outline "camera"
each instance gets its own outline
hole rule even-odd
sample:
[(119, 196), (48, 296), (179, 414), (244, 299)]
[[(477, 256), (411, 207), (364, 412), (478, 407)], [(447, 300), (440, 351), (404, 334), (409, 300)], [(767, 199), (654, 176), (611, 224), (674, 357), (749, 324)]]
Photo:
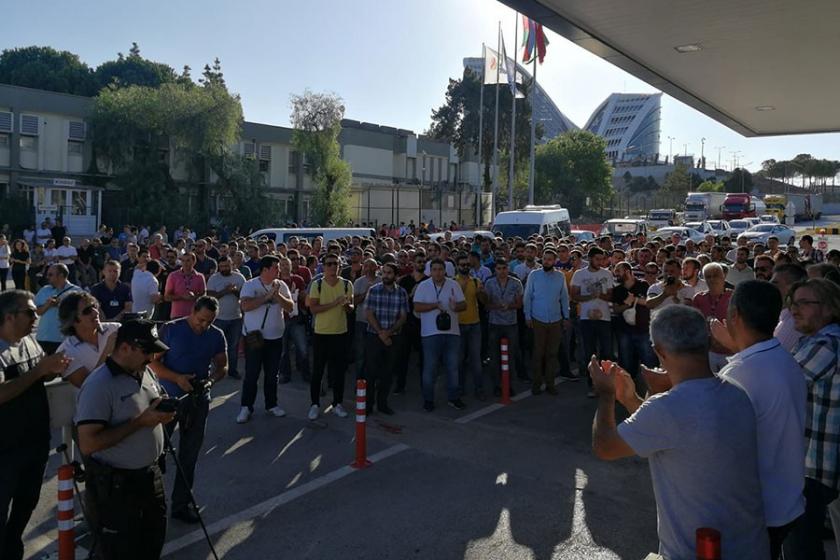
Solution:
[(437, 330), (442, 331), (449, 331), (451, 328), (451, 315), (447, 312), (441, 311), (436, 318), (436, 326)]
[(177, 411), (180, 403), (180, 399), (167, 397), (161, 400), (157, 407), (157, 411), (168, 413), (172, 413)]
[(192, 394), (200, 395), (208, 393), (212, 385), (212, 382), (209, 377), (200, 379), (194, 378), (190, 380), (192, 387)]

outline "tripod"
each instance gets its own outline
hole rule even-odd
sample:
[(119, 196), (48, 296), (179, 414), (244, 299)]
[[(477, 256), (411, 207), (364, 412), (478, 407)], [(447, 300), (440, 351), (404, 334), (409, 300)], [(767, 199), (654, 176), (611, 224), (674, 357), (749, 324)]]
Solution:
[(168, 452), (172, 457), (176, 466), (176, 475), (179, 476), (187, 489), (189, 497), (189, 504), (193, 509), (198, 519), (211, 553), (215, 560), (219, 560), (213, 544), (208, 532), (204, 521), (197, 504), (191, 487), (185, 475), (177, 454), (176, 450), (172, 444), (168, 431), (164, 428), (164, 443), (165, 453)]

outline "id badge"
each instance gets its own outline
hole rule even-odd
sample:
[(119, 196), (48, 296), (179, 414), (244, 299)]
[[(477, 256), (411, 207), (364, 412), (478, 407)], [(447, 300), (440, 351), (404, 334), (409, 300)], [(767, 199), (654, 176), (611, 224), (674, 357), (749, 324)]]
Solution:
[(117, 307), (119, 306), (119, 302), (116, 300), (111, 300), (110, 302), (110, 306), (113, 307)]

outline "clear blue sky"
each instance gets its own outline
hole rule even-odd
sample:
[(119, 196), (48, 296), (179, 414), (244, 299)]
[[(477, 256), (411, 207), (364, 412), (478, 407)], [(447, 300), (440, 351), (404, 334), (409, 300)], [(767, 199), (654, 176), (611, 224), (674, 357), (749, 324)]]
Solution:
[[(139, 43), (143, 55), (179, 69), (189, 63), (196, 77), (205, 63), (219, 56), (229, 88), (241, 95), (247, 120), (287, 126), (290, 94), (309, 89), (334, 91), (344, 98), (349, 118), (421, 131), (428, 127), (431, 109), (442, 104), (448, 78), (461, 76), (463, 56), (480, 56), (481, 42), (495, 43), (497, 22), (501, 20), (510, 54), (516, 17), (509, 8), (492, 0), (401, 0), (397, 2), (320, 0), (292, 1), (253, 0), (244, 3), (215, 0), (164, 0), (81, 2), (31, 0), (11, 3), (4, 7), (4, 28), (0, 48), (38, 44), (73, 51), (92, 66), (114, 57), (118, 51), (127, 52), (132, 41)], [(675, 136), (674, 152), (700, 153), (700, 137), (706, 137), (706, 158), (717, 159), (716, 146), (724, 146), (723, 160), (731, 165), (733, 151), (739, 150), (740, 162), (755, 170), (765, 158), (786, 159), (803, 152), (830, 159), (840, 159), (840, 134), (747, 139), (668, 96), (663, 96), (661, 153), (668, 154), (668, 136)], [(657, 90), (549, 31), (550, 44), (545, 62), (537, 72), (541, 83), (563, 112), (581, 127), (602, 99), (614, 92), (652, 92)]]

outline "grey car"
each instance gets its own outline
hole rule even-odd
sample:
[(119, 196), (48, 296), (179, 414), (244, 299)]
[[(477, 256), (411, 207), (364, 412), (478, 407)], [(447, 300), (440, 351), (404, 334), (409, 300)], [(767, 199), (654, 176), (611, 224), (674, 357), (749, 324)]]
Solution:
[(789, 245), (794, 243), (796, 238), (796, 232), (788, 226), (780, 224), (764, 223), (753, 227), (738, 236), (738, 239), (747, 239), (748, 243), (759, 243), (766, 244), (769, 237), (774, 236), (778, 238), (780, 243)]

